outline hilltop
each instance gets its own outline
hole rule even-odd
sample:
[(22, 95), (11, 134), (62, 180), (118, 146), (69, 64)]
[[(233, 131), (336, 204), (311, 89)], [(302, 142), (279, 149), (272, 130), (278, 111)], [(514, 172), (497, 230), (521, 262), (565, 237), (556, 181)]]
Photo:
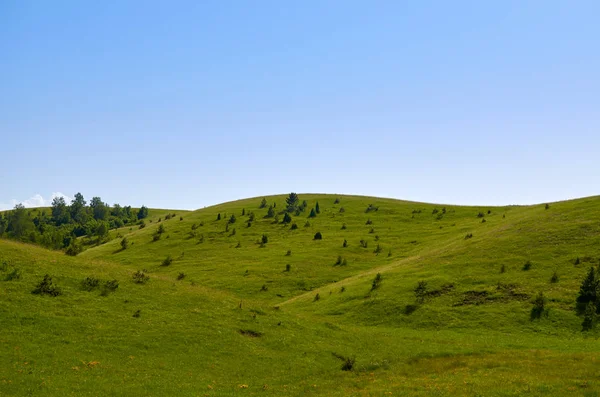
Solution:
[[(537, 395), (597, 394), (600, 384), (595, 367), (600, 356), (597, 330), (582, 332), (582, 317), (574, 310), (579, 288), (590, 267), (600, 265), (600, 196), (532, 206), (455, 206), (343, 195), (299, 194), (299, 201), (286, 213), (288, 194), (241, 200), (192, 211), (150, 209), (145, 222), (112, 229), (100, 245), (90, 245), (76, 256), (8, 240), (0, 240), (0, 289), (6, 298), (0, 301), (3, 330), (0, 342), (0, 394), (23, 395), (32, 393), (86, 395), (176, 394), (185, 395), (399, 395)], [(61, 292), (57, 297), (31, 294), (47, 273)], [(119, 287), (110, 289), (112, 279)]]

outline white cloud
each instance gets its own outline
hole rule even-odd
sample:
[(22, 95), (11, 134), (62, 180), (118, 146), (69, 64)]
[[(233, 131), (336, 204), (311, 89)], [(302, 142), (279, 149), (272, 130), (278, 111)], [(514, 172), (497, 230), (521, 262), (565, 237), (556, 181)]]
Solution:
[(13, 209), (17, 204), (21, 203), (24, 207), (28, 208), (39, 207), (47, 207), (51, 206), (52, 202), (55, 197), (63, 197), (68, 204), (72, 199), (72, 198), (60, 192), (53, 192), (48, 199), (44, 198), (41, 194), (37, 194), (25, 200), (21, 201), (13, 199), (6, 203), (0, 201), (0, 211)]

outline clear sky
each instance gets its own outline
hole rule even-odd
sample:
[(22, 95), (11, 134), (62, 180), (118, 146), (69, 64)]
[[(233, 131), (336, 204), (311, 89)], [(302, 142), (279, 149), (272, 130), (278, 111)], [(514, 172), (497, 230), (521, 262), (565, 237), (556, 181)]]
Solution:
[(600, 2), (594, 1), (261, 1), (45, 1), (0, 0), (0, 210), (23, 201), (30, 205), (49, 204), (53, 194), (99, 196), (110, 204), (192, 209), (231, 200), (293, 191), (372, 195), (451, 204), (516, 204), (537, 203), (600, 194)]

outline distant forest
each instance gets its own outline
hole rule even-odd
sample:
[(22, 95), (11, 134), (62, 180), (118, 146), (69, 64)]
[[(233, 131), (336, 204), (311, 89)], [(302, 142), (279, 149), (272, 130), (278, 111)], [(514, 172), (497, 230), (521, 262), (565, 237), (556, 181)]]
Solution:
[(9, 238), (37, 244), (53, 249), (67, 249), (67, 254), (74, 255), (80, 252), (82, 243), (78, 237), (87, 236), (87, 243), (95, 242), (99, 244), (108, 237), (109, 230), (135, 224), (144, 225), (144, 220), (148, 215), (148, 209), (144, 206), (138, 209), (134, 209), (130, 206), (123, 207), (118, 204), (110, 206), (102, 201), (100, 197), (93, 197), (88, 205), (82, 194), (78, 192), (69, 205), (62, 196), (54, 198), (50, 209), (27, 209), (21, 204), (16, 205), (14, 209), (0, 214), (0, 237)]

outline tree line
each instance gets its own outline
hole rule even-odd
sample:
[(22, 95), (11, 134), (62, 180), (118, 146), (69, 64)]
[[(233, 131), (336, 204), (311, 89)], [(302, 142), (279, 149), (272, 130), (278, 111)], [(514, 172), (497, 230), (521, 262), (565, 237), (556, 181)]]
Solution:
[(0, 214), (0, 237), (29, 242), (53, 249), (62, 249), (74, 245), (77, 237), (86, 236), (94, 238), (99, 242), (107, 237), (109, 230), (138, 223), (148, 216), (148, 208), (144, 206), (138, 209), (134, 209), (130, 206), (122, 206), (118, 204), (111, 206), (103, 202), (100, 197), (93, 197), (88, 204), (81, 193), (77, 193), (72, 201), (68, 205), (63, 196), (54, 198), (50, 209), (27, 209), (21, 204), (17, 204), (14, 209)]

